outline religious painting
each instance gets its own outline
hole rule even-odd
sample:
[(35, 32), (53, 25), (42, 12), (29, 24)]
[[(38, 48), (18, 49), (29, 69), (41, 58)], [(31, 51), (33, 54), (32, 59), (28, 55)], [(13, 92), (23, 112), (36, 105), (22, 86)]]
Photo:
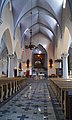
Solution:
[(44, 68), (45, 64), (45, 54), (34, 54), (34, 67), (37, 68)]

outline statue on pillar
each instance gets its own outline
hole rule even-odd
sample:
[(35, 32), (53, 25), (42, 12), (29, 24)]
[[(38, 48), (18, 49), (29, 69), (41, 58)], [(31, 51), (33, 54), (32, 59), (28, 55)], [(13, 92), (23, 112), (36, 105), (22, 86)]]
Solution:
[(19, 66), (19, 70), (18, 68), (19, 72), (19, 76), (21, 76), (22, 66), (20, 61)]

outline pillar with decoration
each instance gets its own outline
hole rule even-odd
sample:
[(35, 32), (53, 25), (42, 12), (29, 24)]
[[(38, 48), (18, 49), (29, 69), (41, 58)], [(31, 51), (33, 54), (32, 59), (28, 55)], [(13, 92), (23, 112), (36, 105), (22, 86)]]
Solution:
[(63, 63), (63, 78), (66, 79), (68, 78), (68, 53), (62, 53)]
[(14, 77), (14, 55), (12, 54), (13, 55), (8, 55), (9, 60), (8, 67), (8, 77)]

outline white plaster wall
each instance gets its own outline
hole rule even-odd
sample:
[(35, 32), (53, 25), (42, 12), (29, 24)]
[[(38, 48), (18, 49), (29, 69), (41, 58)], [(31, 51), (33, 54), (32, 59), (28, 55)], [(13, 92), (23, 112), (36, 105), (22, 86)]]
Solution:
[(64, 12), (62, 18), (62, 27), (64, 28), (62, 32), (63, 32), (62, 35), (63, 33), (62, 44), (62, 54), (63, 52), (68, 53), (68, 50), (71, 43), (72, 35), (72, 23), (70, 10), (69, 5), (67, 0), (66, 8), (62, 11)]
[[(32, 39), (33, 41), (33, 44), (37, 45), (40, 44), (46, 49), (49, 44), (49, 39), (47, 39), (44, 35), (40, 34), (35, 35)], [(26, 60), (29, 59), (30, 61), (30, 75), (31, 73), (32, 62), (31, 64), (32, 57), (32, 50), (27, 49), (25, 50), (26, 56)], [(25, 69), (26, 69), (26, 68), (25, 67)]]
[[(48, 52), (48, 75), (55, 74), (56, 74), (55, 64), (54, 59), (54, 53), (53, 55), (54, 51), (53, 47), (52, 42), (50, 45), (49, 43)], [(53, 61), (53, 67), (51, 69), (49, 66), (49, 59), (52, 59)]]
[(58, 41), (57, 54), (57, 59), (60, 59), (61, 58), (62, 50), (62, 41), (60, 37)]
[(40, 33), (36, 35), (33, 37), (34, 44), (36, 45), (41, 44), (46, 50), (50, 42), (48, 38), (43, 35), (43, 34)]
[(62, 51), (62, 53), (68, 53), (68, 50), (71, 43), (71, 36), (69, 31), (67, 27), (65, 27), (65, 30), (63, 38)]
[(2, 70), (7, 76), (7, 60), (3, 59), (2, 64)]
[[(36, 45), (40, 44), (46, 49), (48, 56), (48, 63), (49, 61), (49, 59), (52, 58), (53, 60), (54, 61), (54, 50), (52, 44), (50, 44), (50, 40), (42, 34), (41, 33), (36, 35), (35, 35), (33, 39), (34, 41), (35, 46)], [(49, 68), (49, 62), (48, 64), (48, 75), (55, 74), (56, 74), (55, 65), (55, 63), (53, 61), (53, 68), (51, 69)]]
[[(9, 37), (9, 34), (6, 34), (6, 39), (8, 39), (8, 41), (6, 41), (7, 45), (9, 50), (8, 50), (10, 53), (11, 55), (16, 49), (17, 57), (17, 58), (21, 58), (21, 48), (20, 43), (21, 39), (20, 30), (21, 29), (17, 28), (15, 38), (15, 40), (13, 40), (14, 27), (13, 20), (12, 12), (9, 10), (9, 6), (7, 4), (3, 11), (2, 17), (3, 21), (2, 25), (0, 27), (0, 41), (2, 37), (2, 36), (6, 29), (9, 29), (10, 35), (11, 36)], [(63, 25), (61, 25), (65, 28), (62, 32), (63, 36), (61, 43), (62, 43), (61, 45), (59, 40), (57, 51), (57, 57), (59, 58), (61, 53), (64, 52), (68, 52), (69, 47), (71, 42), (72, 32), (72, 21), (70, 19), (70, 12), (68, 6), (69, 5), (67, 5), (63, 12), (63, 16), (62, 16), (65, 21), (61, 21), (63, 22)], [(33, 39), (35, 45), (41, 44), (47, 51), (48, 55), (48, 59), (51, 58), (54, 60), (54, 56), (52, 52), (54, 51), (51, 49), (47, 49), (50, 43), (49, 39), (43, 35), (42, 34), (38, 34), (34, 36)], [(27, 50), (25, 51), (26, 55), (26, 60), (29, 59), (31, 60), (32, 59), (31, 56), (32, 54), (30, 50)], [(51, 74), (55, 73), (55, 67), (54, 65), (52, 69), (49, 69), (49, 74)], [(12, 47), (10, 47), (11, 42), (9, 42), (8, 42), (11, 37), (11, 40), (9, 41), (12, 41)], [(62, 47), (62, 52), (61, 50)], [(64, 27), (65, 26), (67, 27)]]
[[(10, 34), (12, 43), (12, 48), (13, 46), (13, 23), (12, 14), (8, 7), (8, 5), (4, 8), (3, 12), (2, 17), (3, 22), (1, 26), (0, 27), (0, 38), (3, 38), (2, 37), (2, 36), (6, 29), (9, 29)], [(10, 43), (6, 43), (8, 44), (8, 48)], [(11, 49), (10, 51), (12, 51)], [(2, 28), (2, 29), (1, 30), (1, 28)], [(8, 37), (7, 36), (7, 38), (8, 38)], [(0, 40), (1, 40), (2, 39), (0, 39)]]
[[(6, 43), (8, 47), (9, 50), (7, 51), (11, 52), (8, 54), (10, 54), (14, 53), (16, 46), (17, 41), (19, 41), (19, 45), (20, 44), (21, 36), (20, 37), (20, 32), (19, 28), (17, 28), (16, 33), (15, 40), (13, 40), (14, 28), (13, 18), (12, 11), (10, 11), (9, 6), (10, 5), (6, 5), (4, 9), (3, 8), (2, 17), (3, 22), (0, 27), (0, 40), (1, 40), (3, 33), (7, 30), (5, 29), (9, 29), (11, 39), (11, 41), (9, 40), (7, 40), (11, 42), (10, 43), (8, 42)], [(9, 34), (7, 35), (6, 33), (6, 39), (10, 39), (8, 35), (9, 35)], [(18, 49), (18, 52), (21, 51), (20, 46)], [(10, 46), (10, 45), (12, 42), (12, 50)], [(21, 56), (21, 52), (20, 54), (17, 55), (20, 56)]]
[(8, 54), (12, 54), (13, 52), (12, 42), (11, 37), (9, 30), (10, 29), (7, 29), (4, 34), (4, 37), (6, 45), (8, 49)]
[(68, 1), (65, 9), (65, 27), (67, 27), (70, 33), (72, 39), (72, 21), (71, 18), (72, 20), (71, 15), (72, 17), (70, 10), (68, 3)]
[(15, 42), (15, 46), (14, 51), (16, 51), (17, 57), (19, 59), (21, 59), (22, 50), (21, 45), (21, 35), (19, 26), (16, 30), (15, 40), (13, 40), (17, 42)]
[(15, 50), (17, 57), (17, 59), (21, 59), (21, 54), (22, 48), (21, 50), (20, 42), (18, 40), (16, 43)]
[[(63, 10), (62, 19), (62, 38), (59, 37), (58, 42), (57, 54), (57, 58), (60, 58), (60, 55), (63, 53), (68, 53), (69, 48), (71, 43), (72, 35), (72, 26), (71, 15), (69, 5), (67, 0), (66, 6)], [(60, 43), (60, 41), (61, 41), (61, 42)]]
[(15, 55), (14, 60), (14, 68), (17, 68), (17, 57)]

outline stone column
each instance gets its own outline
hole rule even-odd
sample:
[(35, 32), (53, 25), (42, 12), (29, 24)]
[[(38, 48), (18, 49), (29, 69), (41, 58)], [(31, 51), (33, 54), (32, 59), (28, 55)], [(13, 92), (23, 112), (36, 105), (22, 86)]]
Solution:
[(63, 60), (63, 78), (66, 79), (68, 78), (68, 53), (64, 53), (62, 54)]
[(2, 75), (2, 59), (0, 57), (0, 78)]
[(61, 62), (58, 62), (58, 68), (61, 68)]
[(8, 67), (8, 77), (14, 77), (14, 55), (12, 54), (13, 55), (8, 55), (9, 60)]
[(17, 76), (20, 76), (19, 67), (20, 61), (21, 63), (21, 59), (17, 59)]

